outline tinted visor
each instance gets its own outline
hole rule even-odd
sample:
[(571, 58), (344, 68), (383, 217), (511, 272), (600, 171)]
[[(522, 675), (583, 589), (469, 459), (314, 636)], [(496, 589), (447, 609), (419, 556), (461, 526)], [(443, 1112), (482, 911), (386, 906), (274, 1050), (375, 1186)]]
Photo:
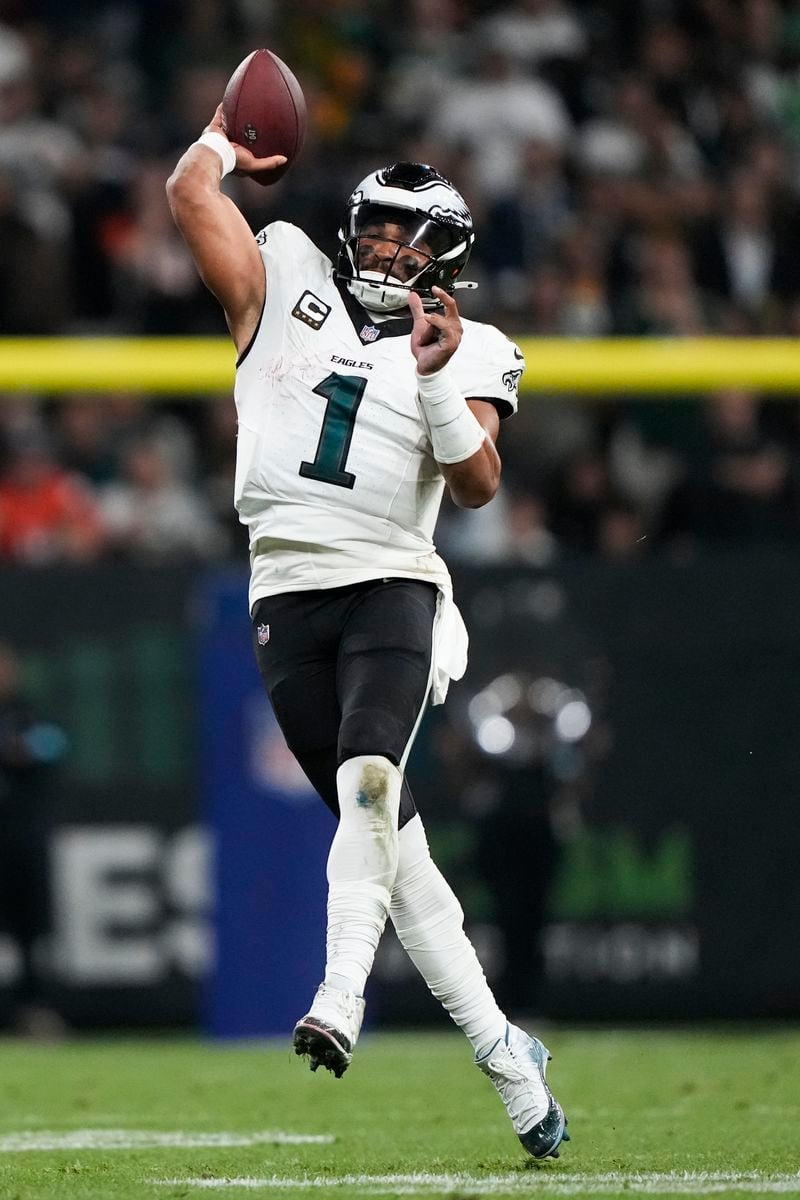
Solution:
[(349, 214), (348, 237), (374, 237), (397, 242), (434, 258), (447, 253), (463, 242), (467, 236), (466, 228), (455, 225), (446, 225), (421, 212), (373, 203), (363, 203), (353, 207)]

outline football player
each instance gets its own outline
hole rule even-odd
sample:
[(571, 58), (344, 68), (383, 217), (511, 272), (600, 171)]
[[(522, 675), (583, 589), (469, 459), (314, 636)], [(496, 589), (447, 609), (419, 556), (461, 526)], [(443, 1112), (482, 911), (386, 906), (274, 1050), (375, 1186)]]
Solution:
[(455, 297), (474, 239), (471, 216), (459, 192), (431, 166), (403, 162), (375, 171), (360, 183), (348, 201), (335, 266), (296, 226), (275, 221), (254, 237), (241, 212), (219, 188), (224, 174), (266, 172), (284, 163), (282, 156), (260, 159), (225, 137), (220, 109), (209, 127), (181, 158), (167, 186), (172, 213), (205, 282), (222, 305), (238, 355), (235, 386), (238, 428), (235, 504), (249, 532), (251, 568), (249, 599), (258, 667), (287, 743), (339, 823), (329, 852), (327, 960), (323, 982), (294, 1032), (295, 1051), (341, 1076), (351, 1060), (364, 1014), (364, 988), (387, 917), (427, 984), (471, 1042), (477, 1065), (496, 1086), (522, 1144), (535, 1157), (555, 1156), (566, 1134), (564, 1114), (545, 1083), (547, 1049), (511, 1023), (499, 1009), (463, 927), (463, 911), (429, 854), (425, 832), (403, 772), (427, 699), (439, 704), (466, 666), (466, 631), (452, 599), (450, 577), (431, 540), (445, 485), (457, 505), (476, 508), (492, 500), (501, 467), (495, 443), (501, 419), (514, 411), (523, 355), (494, 327), (460, 319)]

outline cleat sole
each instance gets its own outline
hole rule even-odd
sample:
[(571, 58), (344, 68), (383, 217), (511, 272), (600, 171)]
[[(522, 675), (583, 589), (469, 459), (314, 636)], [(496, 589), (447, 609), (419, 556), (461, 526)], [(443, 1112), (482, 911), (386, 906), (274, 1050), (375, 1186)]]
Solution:
[(293, 1036), (293, 1045), (296, 1055), (308, 1058), (310, 1070), (315, 1073), (320, 1066), (333, 1073), (336, 1079), (342, 1077), (353, 1057), (338, 1043), (332, 1033), (319, 1026), (300, 1022), (295, 1028)]

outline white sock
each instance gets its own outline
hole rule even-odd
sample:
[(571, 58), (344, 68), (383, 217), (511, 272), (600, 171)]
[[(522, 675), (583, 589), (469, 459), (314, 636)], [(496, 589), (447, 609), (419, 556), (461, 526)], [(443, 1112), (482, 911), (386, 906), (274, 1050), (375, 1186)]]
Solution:
[(338, 988), (347, 980), (347, 989), (362, 995), (387, 918), (398, 862), (398, 819), (402, 773), (387, 759), (380, 756), (360, 756), (343, 762), (337, 773), (337, 787), (340, 810), (340, 821), (332, 843), (327, 866), (329, 888), (328, 901), (327, 956), (325, 982)]
[(434, 995), (469, 1039), (478, 1057), (482, 1057), (506, 1032), (507, 1018), (497, 1005), (474, 949), (463, 929), (463, 912), (457, 898), (431, 858), (422, 822), (417, 814), (399, 833), (399, 860), (390, 913), (398, 938)]

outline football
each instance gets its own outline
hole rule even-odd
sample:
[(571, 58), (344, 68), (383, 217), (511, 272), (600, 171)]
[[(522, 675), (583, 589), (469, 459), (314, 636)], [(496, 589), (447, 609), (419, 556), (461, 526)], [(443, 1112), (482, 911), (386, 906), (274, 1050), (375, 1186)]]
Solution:
[(226, 87), (222, 104), (224, 127), (229, 139), (247, 148), (258, 158), (279, 154), (286, 155), (287, 163), (273, 170), (252, 175), (261, 184), (271, 184), (281, 178), (292, 164), (302, 146), (306, 131), (307, 113), (303, 92), (295, 76), (282, 60), (267, 48), (253, 50), (236, 68)]

